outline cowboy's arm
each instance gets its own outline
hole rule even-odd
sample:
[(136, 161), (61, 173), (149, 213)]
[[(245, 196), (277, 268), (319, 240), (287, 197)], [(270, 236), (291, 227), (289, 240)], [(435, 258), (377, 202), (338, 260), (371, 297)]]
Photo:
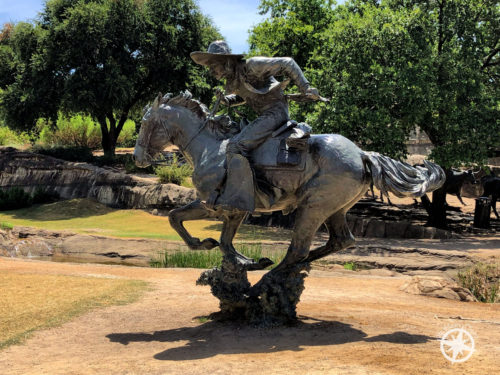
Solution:
[(254, 57), (249, 59), (248, 58), (246, 65), (249, 73), (256, 76), (272, 75), (273, 76), (287, 76), (295, 83), (301, 92), (305, 94), (311, 87), (309, 82), (305, 77), (302, 71), (293, 58), (287, 57)]

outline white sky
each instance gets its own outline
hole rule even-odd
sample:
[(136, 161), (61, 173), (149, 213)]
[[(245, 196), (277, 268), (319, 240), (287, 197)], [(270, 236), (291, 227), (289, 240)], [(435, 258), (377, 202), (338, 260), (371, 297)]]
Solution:
[[(198, 3), (203, 13), (211, 17), (221, 33), (225, 38), (232, 49), (233, 53), (241, 53), (249, 51), (247, 42), (249, 29), (260, 21), (263, 17), (258, 14), (257, 8), (260, 0), (197, 0)], [(43, 9), (44, 0), (0, 0), (0, 25), (9, 22), (27, 21), (35, 18), (39, 12)]]

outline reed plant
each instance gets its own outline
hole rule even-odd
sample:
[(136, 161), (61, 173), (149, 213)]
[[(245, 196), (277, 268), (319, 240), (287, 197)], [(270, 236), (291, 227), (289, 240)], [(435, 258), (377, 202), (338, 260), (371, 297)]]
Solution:
[[(222, 261), (222, 255), (220, 251), (213, 250), (199, 251), (188, 250), (184, 251), (180, 250), (174, 252), (164, 251), (159, 252), (150, 262), (150, 267), (161, 268), (201, 268), (205, 269), (219, 267)], [(284, 250), (276, 251), (271, 250), (263, 251), (261, 244), (241, 244), (236, 246), (236, 250), (247, 257), (257, 260), (263, 257), (266, 257), (272, 260), (276, 266), (283, 257), (285, 252)]]

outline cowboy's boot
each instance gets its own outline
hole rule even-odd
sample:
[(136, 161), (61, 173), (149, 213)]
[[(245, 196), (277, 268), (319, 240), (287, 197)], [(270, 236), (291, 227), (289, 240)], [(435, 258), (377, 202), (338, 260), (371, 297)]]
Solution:
[(253, 172), (247, 158), (240, 154), (227, 154), (227, 172), (226, 181), (223, 192), (216, 202), (215, 208), (220, 208), (226, 210), (236, 210), (248, 212), (253, 212), (255, 208), (255, 193)]

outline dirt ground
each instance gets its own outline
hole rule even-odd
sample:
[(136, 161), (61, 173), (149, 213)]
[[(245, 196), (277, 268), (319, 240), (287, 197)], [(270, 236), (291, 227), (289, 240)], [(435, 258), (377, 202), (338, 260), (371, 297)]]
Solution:
[[(498, 373), (500, 350), (500, 309), (498, 305), (460, 302), (406, 294), (398, 289), (408, 278), (365, 275), (350, 271), (313, 271), (306, 281), (306, 287), (298, 307), (300, 322), (294, 327), (263, 329), (207, 321), (203, 317), (218, 310), (218, 303), (207, 287), (194, 286), (201, 271), (192, 269), (158, 269), (82, 264), (57, 263), (0, 258), (0, 269), (24, 273), (76, 275), (92, 275), (96, 277), (120, 277), (145, 280), (151, 283), (151, 289), (137, 303), (94, 310), (59, 327), (37, 332), (23, 344), (9, 347), (0, 352), (0, 371), (1, 375), (16, 374), (257, 374), (263, 373), (276, 374), (489, 374)], [(467, 362), (451, 364), (442, 356), (439, 338), (451, 328), (464, 328), (474, 336), (476, 350)], [(250, 281), (255, 282), (263, 273), (252, 273)]]

